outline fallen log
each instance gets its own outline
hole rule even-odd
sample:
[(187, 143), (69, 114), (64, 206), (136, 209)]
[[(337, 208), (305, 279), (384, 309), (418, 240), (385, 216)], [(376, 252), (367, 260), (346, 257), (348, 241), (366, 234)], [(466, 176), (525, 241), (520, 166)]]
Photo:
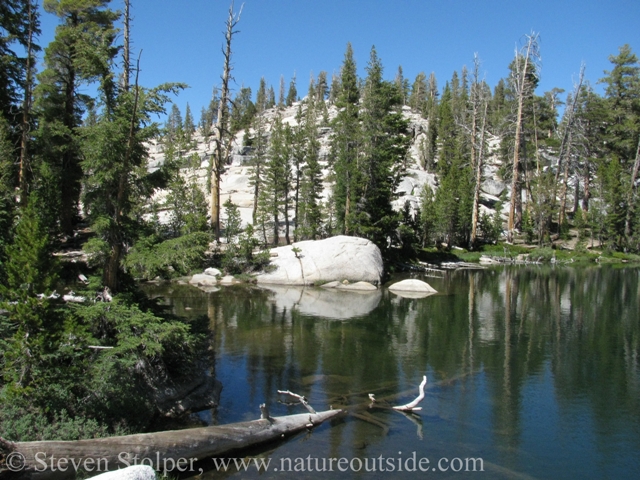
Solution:
[(126, 467), (132, 465), (148, 465), (161, 472), (169, 473), (173, 471), (199, 473), (195, 462), (213, 457), (224, 457), (228, 453), (282, 438), (313, 427), (327, 420), (341, 416), (345, 412), (336, 409), (311, 414), (307, 413), (268, 418), (225, 425), (143, 434), (73, 441), (10, 442), (0, 438), (0, 478), (44, 480), (75, 477), (78, 470), (93, 474)]

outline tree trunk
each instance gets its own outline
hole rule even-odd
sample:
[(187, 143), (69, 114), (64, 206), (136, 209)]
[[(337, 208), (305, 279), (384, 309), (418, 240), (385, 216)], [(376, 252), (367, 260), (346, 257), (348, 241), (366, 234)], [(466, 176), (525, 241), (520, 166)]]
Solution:
[[(526, 94), (527, 80), (527, 76), (531, 59), (539, 56), (538, 51), (537, 34), (533, 33), (527, 36), (527, 42), (522, 71), (520, 72), (518, 51), (516, 52), (515, 65), (518, 76), (517, 81), (518, 107), (516, 121), (516, 128), (514, 140), (514, 145), (512, 175), (512, 182), (509, 215), (507, 229), (507, 241), (513, 242), (513, 236), (515, 228), (520, 221), (522, 212), (521, 201), (521, 185), (519, 176), (520, 164), (520, 149), (523, 117), (524, 101)], [(520, 220), (515, 217), (517, 213)]]
[(325, 421), (343, 415), (345, 411), (333, 409), (313, 414), (307, 413), (242, 422), (226, 425), (114, 437), (73, 441), (9, 442), (0, 438), (0, 452), (14, 459), (12, 466), (17, 470), (19, 465), (15, 463), (21, 455), (24, 466), (12, 477), (36, 480), (44, 480), (74, 477), (77, 469), (99, 473), (126, 467), (135, 464), (150, 464), (155, 470), (176, 470), (179, 461), (185, 471), (195, 472), (193, 463), (213, 457), (223, 457), (230, 452), (244, 449), (282, 438), (313, 427)]
[[(475, 183), (472, 216), (472, 227), (470, 241), (470, 245), (473, 249), (477, 240), (477, 230), (479, 211), (479, 197), (481, 188), (483, 164), (484, 140), (486, 129), (486, 118), (488, 102), (485, 101), (480, 137), (479, 148), (475, 166)], [(473, 151), (475, 148), (471, 147)]]
[(124, 6), (125, 8), (123, 21), (124, 27), (123, 37), (124, 42), (123, 49), (123, 87), (125, 91), (129, 91), (130, 71), (130, 0), (124, 0)]
[(513, 243), (513, 235), (515, 227), (515, 219), (517, 204), (517, 199), (520, 194), (519, 183), (519, 170), (520, 160), (519, 155), (520, 147), (524, 98), (524, 90), (529, 59), (529, 48), (528, 46), (523, 72), (518, 80), (519, 84), (518, 101), (518, 108), (516, 120), (516, 129), (514, 141), (514, 145), (511, 194), (509, 215), (507, 229), (507, 240)]
[(228, 135), (227, 126), (227, 115), (229, 95), (229, 82), (231, 78), (232, 65), (230, 60), (232, 54), (231, 47), (233, 35), (238, 32), (234, 29), (240, 19), (242, 11), (242, 7), (236, 16), (233, 11), (233, 1), (229, 9), (229, 15), (226, 24), (227, 27), (225, 36), (226, 44), (223, 52), (224, 56), (224, 63), (222, 79), (221, 94), (218, 110), (218, 115), (215, 127), (216, 135), (215, 144), (215, 154), (212, 158), (210, 211), (211, 219), (211, 223), (216, 241), (218, 241), (220, 236), (220, 179), (228, 152), (228, 148), (225, 144), (225, 139)]
[(27, 191), (28, 187), (26, 175), (28, 168), (28, 148), (30, 124), (30, 116), (32, 97), (33, 70), (32, 59), (33, 46), (32, 42), (34, 21), (32, 0), (28, 0), (27, 4), (28, 12), (28, 33), (26, 53), (27, 53), (25, 69), (26, 73), (24, 93), (22, 123), (20, 155), (19, 166), (19, 183), (20, 205), (26, 205), (27, 201)]
[(634, 207), (633, 201), (634, 197), (635, 188), (635, 184), (640, 168), (640, 137), (639, 139), (635, 159), (634, 166), (632, 172), (630, 186), (627, 199), (627, 205), (625, 221), (625, 236), (628, 241), (631, 236), (631, 218)]
[(558, 219), (558, 228), (560, 229), (565, 220), (566, 206), (566, 199), (568, 187), (568, 179), (569, 175), (570, 159), (572, 144), (572, 133), (570, 130), (568, 137), (566, 152), (567, 150), (567, 156), (564, 167), (564, 171), (562, 187), (561, 194), (561, 201)]

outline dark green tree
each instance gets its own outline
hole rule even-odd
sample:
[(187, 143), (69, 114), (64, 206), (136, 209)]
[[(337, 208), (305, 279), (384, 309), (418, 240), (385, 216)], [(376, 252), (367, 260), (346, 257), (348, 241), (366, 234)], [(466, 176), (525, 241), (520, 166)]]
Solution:
[(59, 221), (59, 229), (67, 235), (73, 234), (74, 222), (77, 217), (83, 172), (81, 167), (82, 157), (79, 129), (82, 124), (82, 116), (92, 99), (81, 92), (82, 85), (97, 81), (109, 72), (110, 64), (118, 50), (114, 43), (117, 32), (113, 24), (119, 15), (107, 8), (109, 0), (45, 0), (44, 5), (45, 10), (58, 16), (60, 20), (54, 40), (46, 48), (44, 62), (45, 68), (39, 76), (39, 84), (36, 89), (35, 111), (39, 119), (36, 134), (38, 157), (41, 167), (40, 175), (44, 178), (41, 186), (47, 189), (47, 200), (43, 206), (49, 210), (48, 218)]
[(331, 148), (331, 161), (334, 178), (334, 189), (332, 199), (335, 205), (335, 226), (338, 232), (349, 235), (353, 233), (352, 224), (353, 207), (357, 199), (355, 186), (359, 183), (359, 173), (357, 162), (360, 140), (359, 103), (360, 96), (358, 88), (358, 81), (352, 47), (349, 42), (346, 50), (339, 81), (333, 82), (331, 92), (335, 97), (335, 104), (338, 109), (338, 113), (333, 123), (333, 132)]
[(189, 105), (187, 102), (183, 127), (185, 138), (186, 143), (190, 145), (192, 141), (192, 137), (195, 132), (195, 128), (194, 119)]
[(252, 92), (250, 87), (242, 87), (232, 102), (232, 107), (230, 117), (230, 127), (231, 133), (236, 133), (241, 130), (246, 129), (250, 126), (252, 120), (256, 113), (256, 107), (252, 101)]
[(286, 106), (290, 106), (299, 99), (298, 98), (298, 97), (296, 85), (296, 76), (295, 73), (290, 82), (289, 89), (286, 98)]
[(384, 81), (382, 65), (374, 46), (371, 51), (369, 63), (366, 68), (367, 76), (365, 81), (361, 107), (362, 137), (361, 158), (358, 165), (360, 181), (356, 185), (356, 203), (354, 215), (354, 234), (370, 239), (384, 251), (388, 245), (388, 238), (394, 238), (400, 216), (393, 210), (392, 203), (395, 191), (402, 173), (409, 144), (408, 125), (401, 112), (402, 100), (402, 92), (395, 83)]

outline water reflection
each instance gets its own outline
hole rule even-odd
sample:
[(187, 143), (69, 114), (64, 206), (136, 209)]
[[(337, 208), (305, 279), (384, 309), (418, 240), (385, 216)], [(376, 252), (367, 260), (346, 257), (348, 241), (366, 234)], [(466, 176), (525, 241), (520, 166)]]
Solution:
[[(228, 287), (208, 295), (190, 287), (171, 287), (171, 292), (155, 289), (179, 315), (208, 314), (215, 340), (216, 372), (224, 387), (222, 404), (214, 420), (223, 423), (258, 417), (257, 404), (267, 401), (275, 415), (300, 412), (294, 408), (277, 403), (276, 389), (288, 389), (307, 396), (316, 409), (340, 405), (361, 405), (368, 418), (349, 418), (341, 424), (320, 429), (307, 438), (288, 442), (269, 455), (278, 456), (330, 456), (367, 458), (402, 451), (430, 457), (482, 456), (488, 478), (534, 477), (539, 478), (627, 478), (640, 470), (640, 318), (640, 269), (588, 268), (561, 269), (531, 266), (455, 272), (442, 279), (426, 279), (440, 294), (420, 299), (402, 298), (382, 289), (372, 295), (311, 289)], [(425, 372), (430, 377), (418, 432), (413, 422), (386, 408), (367, 410), (369, 392), (399, 405), (415, 397), (417, 385)], [(257, 479), (256, 472), (242, 476)]]
[(337, 320), (344, 320), (368, 314), (378, 306), (381, 298), (381, 291), (348, 291), (335, 289), (313, 288), (304, 288), (270, 285), (262, 285), (261, 288), (273, 293), (272, 299), (277, 309), (291, 311), (297, 309), (299, 314)]

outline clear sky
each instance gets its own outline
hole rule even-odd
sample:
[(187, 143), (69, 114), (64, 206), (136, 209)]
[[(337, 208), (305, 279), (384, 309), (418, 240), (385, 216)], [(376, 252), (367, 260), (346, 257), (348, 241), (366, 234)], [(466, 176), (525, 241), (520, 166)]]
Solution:
[[(619, 46), (627, 43), (640, 55), (640, 1), (636, 0), (320, 0), (245, 0), (233, 47), (235, 91), (243, 84), (252, 88), (254, 95), (262, 75), (278, 94), (280, 76), (284, 75), (287, 88), (293, 73), (297, 75), (299, 96), (306, 94), (309, 76), (325, 69), (330, 75), (340, 70), (347, 42), (352, 43), (359, 72), (364, 77), (371, 46), (375, 45), (388, 79), (394, 78), (400, 64), (411, 84), (419, 72), (435, 72), (440, 89), (464, 64), (470, 67), (476, 51), (482, 62), (481, 73), (492, 87), (507, 74), (516, 46), (521, 45), (525, 34), (540, 32), (542, 76), (538, 95), (555, 87), (571, 90), (583, 61), (586, 65), (586, 78), (602, 93), (602, 85), (595, 84), (610, 67), (608, 56), (617, 53)], [(132, 35), (135, 54), (142, 48), (140, 84), (149, 87), (168, 81), (184, 82), (191, 86), (174, 100), (183, 112), (188, 101), (197, 123), (201, 107), (208, 104), (213, 86), (219, 84), (223, 63), (221, 49), (230, 0), (131, 0), (133, 18)], [(57, 18), (43, 12), (41, 46), (52, 39)], [(112, 9), (122, 9), (123, 0), (112, 0)], [(243, 2), (235, 0), (235, 10), (239, 9)]]

